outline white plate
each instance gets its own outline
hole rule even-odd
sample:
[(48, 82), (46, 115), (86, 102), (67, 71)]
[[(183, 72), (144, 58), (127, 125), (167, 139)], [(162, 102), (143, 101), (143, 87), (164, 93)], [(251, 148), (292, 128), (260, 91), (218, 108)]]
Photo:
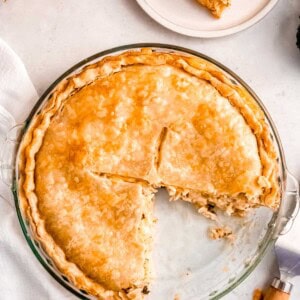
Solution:
[(232, 4), (229, 8), (225, 9), (221, 18), (219, 19), (213, 17), (207, 9), (198, 4), (196, 0), (137, 0), (137, 1), (147, 14), (159, 23), (169, 29), (182, 34), (190, 36), (207, 38), (218, 37), (232, 34), (245, 29), (253, 25), (263, 18), (275, 5), (279, 0), (232, 0)]

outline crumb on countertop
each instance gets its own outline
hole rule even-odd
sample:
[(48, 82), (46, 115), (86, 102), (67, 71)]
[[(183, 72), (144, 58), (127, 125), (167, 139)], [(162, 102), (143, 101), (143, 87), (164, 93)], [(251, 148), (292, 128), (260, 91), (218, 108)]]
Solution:
[(226, 226), (221, 226), (223, 227), (214, 227), (209, 229), (209, 237), (214, 240), (219, 240), (217, 239), (225, 238), (231, 241), (234, 239), (234, 236), (232, 231), (230, 227)]
[(177, 292), (174, 297), (174, 300), (180, 300), (180, 296)]
[(229, 270), (228, 266), (224, 266), (222, 270), (224, 272), (229, 272)]

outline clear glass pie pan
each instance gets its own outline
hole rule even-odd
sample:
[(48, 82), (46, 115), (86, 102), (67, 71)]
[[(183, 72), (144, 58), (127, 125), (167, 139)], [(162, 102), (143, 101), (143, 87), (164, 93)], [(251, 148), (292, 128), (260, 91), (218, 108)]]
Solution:
[(20, 224), (28, 244), (39, 261), (49, 273), (62, 285), (81, 299), (95, 299), (86, 292), (75, 287), (55, 266), (51, 259), (43, 250), (33, 233), (28, 222), (21, 209), (18, 196), (18, 182), (19, 174), (18, 169), (19, 145), (25, 132), (33, 117), (38, 114), (60, 82), (78, 72), (85, 66), (98, 61), (108, 55), (116, 55), (129, 50), (137, 50), (144, 47), (151, 48), (155, 51), (178, 53), (200, 57), (218, 66), (235, 84), (243, 86), (256, 101), (264, 112), (270, 127), (271, 134), (278, 152), (278, 161), (280, 172), (280, 181), (282, 199), (280, 207), (276, 213), (265, 208), (261, 208), (251, 211), (245, 219), (221, 217), (225, 223), (234, 229), (236, 237), (235, 242), (209, 240), (207, 236), (207, 229), (214, 224), (202, 217), (187, 203), (180, 201), (170, 203), (165, 190), (160, 190), (156, 196), (155, 205), (155, 214), (158, 220), (155, 230), (155, 238), (153, 256), (155, 275), (148, 299), (173, 299), (176, 294), (182, 299), (219, 299), (230, 291), (245, 279), (259, 262), (268, 248), (272, 246), (278, 235), (286, 225), (292, 223), (299, 198), (298, 184), (294, 177), (287, 171), (283, 151), (279, 137), (274, 125), (267, 111), (255, 93), (236, 75), (224, 66), (210, 58), (194, 51), (170, 45), (154, 44), (136, 44), (123, 46), (98, 53), (80, 62), (67, 71), (52, 84), (41, 97), (24, 123), (13, 127), (8, 132), (1, 156), (1, 176), (3, 181), (10, 185), (14, 196), (16, 209)]

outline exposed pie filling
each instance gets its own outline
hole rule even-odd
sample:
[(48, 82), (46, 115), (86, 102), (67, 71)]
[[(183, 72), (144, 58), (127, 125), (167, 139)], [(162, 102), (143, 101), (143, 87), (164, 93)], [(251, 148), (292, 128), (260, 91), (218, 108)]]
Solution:
[(20, 173), (20, 201), (36, 237), (61, 272), (65, 274), (76, 286), (101, 299), (140, 299), (149, 292), (147, 287), (151, 279), (149, 262), (151, 257), (153, 217), (153, 200), (156, 188), (165, 187), (173, 200), (177, 199), (192, 202), (200, 212), (214, 219), (213, 207), (231, 214), (243, 216), (252, 207), (265, 206), (276, 209), (279, 203), (278, 171), (275, 151), (264, 115), (254, 99), (241, 87), (231, 81), (219, 68), (203, 59), (183, 55), (152, 52), (149, 48), (109, 57), (85, 68), (79, 73), (60, 83), (47, 103), (31, 121), (21, 144)]

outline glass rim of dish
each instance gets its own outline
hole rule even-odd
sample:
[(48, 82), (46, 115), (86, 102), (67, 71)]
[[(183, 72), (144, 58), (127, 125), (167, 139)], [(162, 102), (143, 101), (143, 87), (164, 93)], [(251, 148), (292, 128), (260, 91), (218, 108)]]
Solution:
[[(222, 64), (206, 55), (199, 52), (182, 47), (168, 44), (154, 43), (139, 43), (120, 46), (99, 52), (81, 61), (73, 66), (56, 79), (42, 95), (34, 106), (29, 115), (24, 123), (23, 129), (19, 141), (19, 145), (33, 116), (38, 113), (41, 108), (48, 100), (54, 90), (59, 83), (73, 74), (80, 72), (83, 67), (100, 60), (109, 55), (115, 55), (130, 50), (138, 50), (142, 48), (150, 48), (155, 51), (160, 52), (181, 53), (187, 55), (195, 56), (205, 60), (215, 65), (228, 75), (240, 85), (245, 88), (250, 95), (258, 104), (262, 110), (269, 125), (272, 134), (274, 138), (274, 143), (278, 150), (279, 158), (278, 162), (280, 171), (281, 199), (282, 200), (284, 194), (288, 172), (285, 161), (282, 145), (276, 127), (264, 105), (256, 94), (239, 76)], [(18, 192), (18, 169), (19, 149), (17, 149), (15, 164), (15, 171), (13, 175), (12, 188), (17, 215), (24, 235), (27, 242), (32, 251), (38, 260), (52, 277), (69, 291), (81, 299), (91, 299), (87, 293), (78, 289), (70, 283), (65, 277), (57, 275), (52, 269), (46, 254), (43, 253), (45, 257), (39, 253), (39, 246), (30, 233), (29, 224), (24, 216), (19, 203)], [(230, 280), (226, 286), (220, 290), (213, 293), (210, 299), (219, 299), (227, 294), (244, 281), (255, 268), (261, 260), (269, 247), (273, 245), (276, 239), (276, 229), (278, 226), (283, 205), (281, 201), (279, 209), (273, 213), (271, 220), (269, 222), (268, 227), (264, 236), (251, 259), (251, 261), (236, 278)]]

